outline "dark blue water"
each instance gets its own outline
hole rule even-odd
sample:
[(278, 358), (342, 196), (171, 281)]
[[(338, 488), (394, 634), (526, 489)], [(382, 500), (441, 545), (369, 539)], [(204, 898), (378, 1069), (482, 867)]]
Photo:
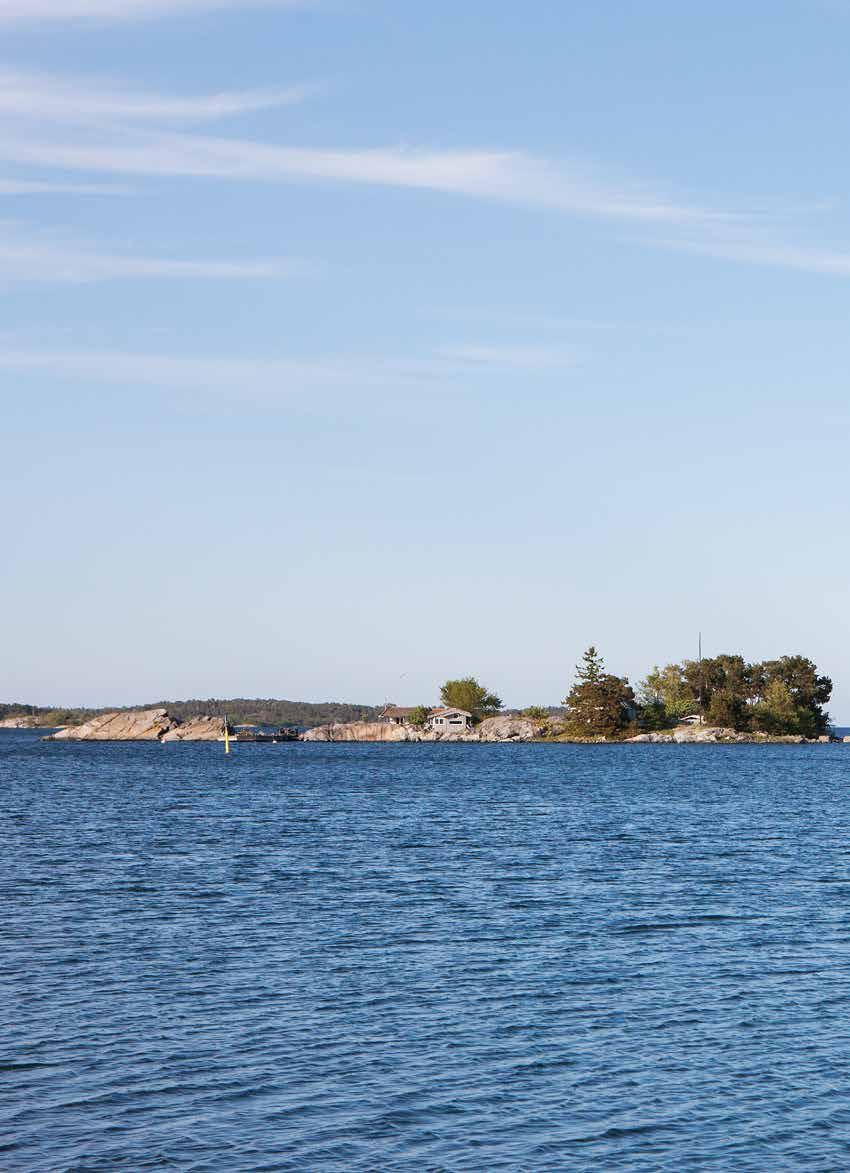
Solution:
[(0, 739), (0, 1016), (0, 1167), (4, 1170), (602, 1170), (842, 1170), (850, 1167), (850, 747), (243, 745), (225, 760), (219, 745), (45, 745), (28, 733)]

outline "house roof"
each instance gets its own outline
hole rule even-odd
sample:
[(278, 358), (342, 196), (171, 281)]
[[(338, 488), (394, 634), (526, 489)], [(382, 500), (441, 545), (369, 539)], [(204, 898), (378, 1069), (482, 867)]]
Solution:
[[(402, 719), (407, 718), (417, 711), (417, 707), (408, 707), (389, 704), (382, 709), (380, 717), (394, 719)], [(428, 717), (446, 717), (452, 715), (460, 715), (472, 719), (472, 714), (468, 711), (452, 707), (436, 707), (429, 710)]]

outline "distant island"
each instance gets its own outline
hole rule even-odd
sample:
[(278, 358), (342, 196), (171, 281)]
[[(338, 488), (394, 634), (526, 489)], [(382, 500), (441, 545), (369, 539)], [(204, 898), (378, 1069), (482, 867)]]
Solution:
[(830, 740), (830, 718), (824, 707), (832, 694), (832, 679), (820, 673), (812, 659), (796, 654), (749, 664), (740, 654), (725, 654), (654, 667), (634, 690), (626, 677), (610, 674), (595, 647), (590, 646), (577, 667), (572, 688), (559, 706), (531, 705), (519, 710), (506, 710), (500, 697), (472, 676), (446, 681), (440, 689), (440, 703), (401, 707), (391, 703), (382, 706), (333, 702), (315, 703), (273, 699), (211, 698), (102, 709), (66, 708), (0, 702), (0, 728), (64, 728), (63, 740), (212, 740), (223, 736), (225, 719), (229, 726), (296, 727), (307, 741), (569, 741), (576, 742), (809, 741)]
[(178, 721), (185, 722), (199, 716), (226, 717), (235, 724), (270, 726), (294, 726), (306, 728), (331, 722), (345, 722), (375, 719), (382, 706), (337, 702), (303, 702), (277, 699), (211, 698), (204, 700), (194, 699), (179, 701), (160, 700), (131, 706), (109, 706), (101, 708), (38, 706), (22, 703), (0, 703), (0, 728), (53, 728), (82, 725), (95, 717), (114, 712), (126, 713), (164, 708)]

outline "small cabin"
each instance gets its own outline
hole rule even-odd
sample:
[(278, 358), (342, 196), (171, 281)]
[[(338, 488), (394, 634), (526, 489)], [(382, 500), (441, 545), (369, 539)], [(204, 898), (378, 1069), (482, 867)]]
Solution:
[[(435, 733), (464, 733), (471, 730), (473, 723), (472, 714), (462, 709), (450, 707), (437, 707), (429, 711), (425, 723), (428, 730)], [(404, 707), (391, 704), (387, 704), (377, 718), (380, 722), (398, 725), (408, 725), (417, 709), (413, 707)]]
[(473, 722), (472, 714), (459, 708), (441, 707), (430, 710), (427, 720), (427, 726), (433, 733), (464, 733), (471, 730)]

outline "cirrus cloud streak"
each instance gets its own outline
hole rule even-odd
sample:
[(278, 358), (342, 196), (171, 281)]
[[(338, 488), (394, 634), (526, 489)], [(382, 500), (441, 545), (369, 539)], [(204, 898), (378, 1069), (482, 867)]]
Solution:
[(0, 158), (10, 162), (79, 171), (154, 177), (211, 178), (247, 181), (309, 180), (428, 190), (517, 205), (611, 219), (669, 224), (707, 223), (725, 220), (728, 214), (669, 199), (635, 183), (610, 184), (594, 180), (585, 168), (539, 159), (519, 151), (452, 150), (442, 151), (395, 148), (351, 148), (337, 149), (288, 147), (229, 138), (184, 134), (140, 134), (129, 142), (127, 134), (104, 141), (35, 138), (18, 134), (0, 135)]
[(113, 23), (146, 20), (195, 14), (207, 11), (245, 11), (264, 8), (293, 9), (312, 6), (313, 0), (0, 0), (0, 25), (22, 26), (43, 24), (98, 23)]
[(14, 115), (31, 121), (42, 120), (56, 123), (75, 122), (145, 121), (149, 122), (170, 121), (198, 122), (300, 103), (316, 92), (316, 87), (304, 85), (218, 93), (196, 96), (164, 95), (131, 88), (0, 67), (0, 115)]
[(70, 350), (52, 346), (32, 348), (0, 343), (0, 371), (47, 375), (60, 380), (90, 380), (118, 387), (144, 385), (172, 391), (212, 391), (244, 397), (262, 395), (274, 399), (309, 388), (348, 391), (364, 388), (383, 389), (396, 394), (400, 389), (419, 390), (426, 388), (432, 393), (450, 396), (476, 376), (474, 366), (489, 378), (502, 374), (513, 377), (520, 367), (540, 376), (574, 367), (574, 353), (527, 348), (462, 346), (439, 349), (418, 358), (389, 355), (341, 355), (294, 359), (276, 358), (236, 359), (227, 357), (159, 354), (148, 351)]
[(73, 241), (64, 241), (49, 233), (28, 234), (19, 224), (0, 224), (0, 282), (24, 282), (84, 283), (124, 279), (236, 280), (280, 278), (304, 272), (305, 266), (297, 262), (279, 259), (257, 261), (253, 260), (181, 259), (116, 253)]

